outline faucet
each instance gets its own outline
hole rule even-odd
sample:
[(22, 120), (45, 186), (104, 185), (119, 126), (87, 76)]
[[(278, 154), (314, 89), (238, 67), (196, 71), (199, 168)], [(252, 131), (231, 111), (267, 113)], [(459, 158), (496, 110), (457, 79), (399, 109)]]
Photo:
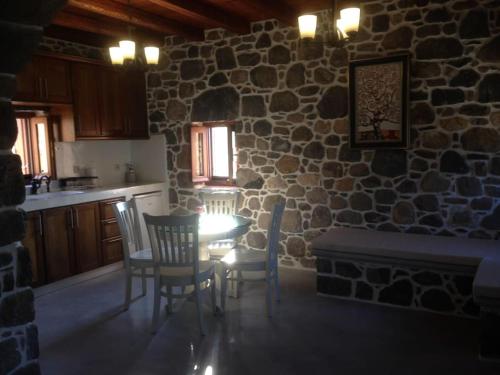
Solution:
[(50, 176), (46, 175), (38, 175), (31, 180), (31, 192), (29, 192), (33, 195), (37, 194), (38, 189), (41, 187), (43, 181), (47, 182), (46, 183), (47, 188), (47, 192), (50, 192), (50, 180), (51, 180)]

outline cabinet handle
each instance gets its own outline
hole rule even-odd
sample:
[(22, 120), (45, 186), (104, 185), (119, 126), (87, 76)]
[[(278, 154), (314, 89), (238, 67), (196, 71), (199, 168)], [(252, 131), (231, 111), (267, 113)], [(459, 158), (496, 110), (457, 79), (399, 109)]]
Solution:
[(38, 216), (39, 222), (39, 228), (40, 236), (43, 237), (44, 235), (43, 231), (42, 216), (40, 215)]
[(71, 228), (74, 229), (74, 220), (73, 213), (73, 209), (70, 209), (69, 214), (70, 212), (70, 216)]

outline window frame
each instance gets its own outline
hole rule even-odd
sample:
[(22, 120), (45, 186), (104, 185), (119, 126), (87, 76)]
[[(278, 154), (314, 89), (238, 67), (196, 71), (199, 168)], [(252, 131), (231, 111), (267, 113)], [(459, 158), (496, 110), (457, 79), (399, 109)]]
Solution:
[(41, 116), (31, 113), (21, 113), (16, 113), (16, 124), (19, 119), (23, 122), (23, 129), (22, 134), (18, 133), (18, 137), (22, 136), (23, 138), (24, 157), (28, 159), (29, 166), (28, 173), (22, 173), (27, 179), (41, 174), (40, 153), (38, 139), (37, 123), (44, 123), (45, 127), (45, 134), (47, 154), (48, 171), (43, 173), (54, 179), (57, 179), (56, 169), (54, 143), (54, 135), (52, 129), (50, 116)]
[[(191, 153), (192, 183), (203, 183), (208, 186), (236, 186), (236, 180), (234, 177), (234, 172), (233, 139), (232, 135), (235, 130), (236, 121), (216, 121), (212, 122), (193, 122), (191, 125)], [(228, 138), (228, 168), (229, 176), (213, 176), (213, 169), (212, 134), (211, 129), (217, 127), (223, 127), (227, 128)], [(199, 161), (198, 155), (202, 152), (203, 175), (197, 173), (201, 168), (196, 165)], [(203, 142), (202, 149), (200, 149), (200, 141), (198, 137), (203, 133)]]

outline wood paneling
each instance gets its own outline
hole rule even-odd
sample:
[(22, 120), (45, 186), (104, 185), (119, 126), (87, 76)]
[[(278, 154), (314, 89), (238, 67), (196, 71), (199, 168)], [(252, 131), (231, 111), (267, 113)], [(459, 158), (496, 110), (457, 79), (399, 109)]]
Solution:
[(217, 27), (221, 27), (236, 33), (243, 34), (248, 33), (250, 26), (250, 22), (275, 18), (288, 25), (293, 26), (297, 25), (297, 17), (300, 13), (332, 8), (332, 2), (328, 0), (184, 0), (120, 0), (69, 0), (68, 4), (64, 10), (56, 16), (54, 23), (58, 25), (103, 35), (116, 36), (126, 30), (126, 24), (130, 24), (161, 36), (170, 35), (180, 35), (192, 40), (203, 40), (203, 30)]

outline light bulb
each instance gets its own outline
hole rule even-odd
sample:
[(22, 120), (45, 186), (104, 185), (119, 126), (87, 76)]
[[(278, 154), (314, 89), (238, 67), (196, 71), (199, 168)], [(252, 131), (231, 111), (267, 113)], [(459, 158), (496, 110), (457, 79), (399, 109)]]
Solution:
[(135, 59), (135, 42), (130, 40), (123, 40), (119, 42), (119, 45), (122, 51), (124, 60), (125, 59), (131, 59), (131, 60)]
[(123, 53), (120, 47), (119, 47), (114, 46), (109, 48), (109, 52), (111, 61), (113, 65), (122, 65), (124, 61), (123, 54)]
[(360, 16), (360, 8), (356, 8), (345, 8), (340, 11), (340, 18), (343, 20), (342, 23), (344, 27), (342, 30), (344, 34), (348, 34), (357, 32), (359, 28)]
[(315, 15), (303, 15), (299, 17), (298, 16), (299, 29), (301, 38), (314, 38), (315, 36), (317, 24), (317, 16)]
[(147, 64), (152, 65), (157, 65), (159, 61), (159, 48), (157, 47), (152, 46), (148, 46), (144, 48), (144, 51)]

